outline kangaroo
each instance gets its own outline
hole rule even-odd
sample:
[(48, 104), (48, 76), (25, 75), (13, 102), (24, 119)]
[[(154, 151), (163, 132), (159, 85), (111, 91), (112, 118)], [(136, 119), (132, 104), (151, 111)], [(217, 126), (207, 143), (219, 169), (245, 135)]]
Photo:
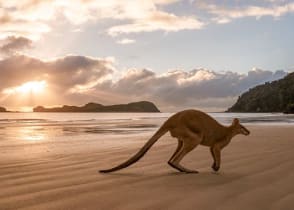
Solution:
[(174, 153), (171, 157), (168, 162), (169, 165), (181, 172), (190, 173), (198, 173), (198, 171), (185, 168), (179, 163), (183, 158), (198, 145), (201, 145), (210, 147), (210, 151), (213, 158), (212, 170), (219, 171), (221, 160), (221, 150), (228, 145), (233, 137), (238, 134), (249, 135), (250, 131), (240, 124), (239, 120), (235, 118), (230, 126), (223, 126), (206, 113), (196, 110), (185, 110), (175, 114), (168, 118), (158, 130), (136, 154), (126, 161), (119, 165), (110, 169), (100, 170), (101, 173), (107, 173), (119, 170), (127, 167), (133, 164), (143, 157), (155, 142), (167, 132), (169, 131), (172, 137), (178, 138), (178, 145)]

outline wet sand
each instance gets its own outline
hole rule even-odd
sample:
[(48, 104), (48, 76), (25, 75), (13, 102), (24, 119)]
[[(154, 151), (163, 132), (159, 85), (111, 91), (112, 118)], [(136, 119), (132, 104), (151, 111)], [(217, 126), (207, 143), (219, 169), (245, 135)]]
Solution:
[[(150, 134), (127, 136), (127, 140), (109, 139), (88, 142), (83, 139), (74, 142), (66, 141), (54, 147), (54, 142), (43, 143), (42, 145), (23, 145), (23, 148), (17, 148), (17, 154), (9, 155), (14, 149), (13, 147), (2, 148), (0, 163), (0, 210), (17, 209), (108, 209), (158, 209), (162, 210), (195, 209), (218, 209), (229, 210), (242, 209), (247, 210), (278, 209), (289, 210), (294, 208), (294, 131), (293, 126), (247, 126), (251, 131), (250, 137), (238, 136), (222, 151), (222, 164), (219, 173), (214, 173), (211, 169), (212, 159), (207, 147), (200, 146), (187, 155), (182, 163), (185, 167), (198, 170), (200, 174), (185, 174), (176, 171), (166, 163), (176, 148), (176, 140), (167, 135), (160, 139), (139, 162), (126, 169), (110, 174), (100, 174), (97, 170), (111, 167), (130, 157), (146, 142)], [(30, 155), (26, 147), (32, 151), (40, 149), (40, 151)]]

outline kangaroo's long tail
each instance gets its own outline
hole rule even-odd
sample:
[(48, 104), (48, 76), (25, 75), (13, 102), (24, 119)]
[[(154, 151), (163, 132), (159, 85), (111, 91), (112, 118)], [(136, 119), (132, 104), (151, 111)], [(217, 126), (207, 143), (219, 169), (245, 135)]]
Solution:
[(136, 154), (126, 161), (119, 165), (115, 167), (109, 169), (103, 170), (98, 171), (102, 173), (107, 173), (119, 170), (127, 167), (133, 164), (143, 157), (146, 153), (156, 141), (168, 131), (168, 130), (165, 125), (164, 125), (159, 128), (159, 129), (147, 142)]

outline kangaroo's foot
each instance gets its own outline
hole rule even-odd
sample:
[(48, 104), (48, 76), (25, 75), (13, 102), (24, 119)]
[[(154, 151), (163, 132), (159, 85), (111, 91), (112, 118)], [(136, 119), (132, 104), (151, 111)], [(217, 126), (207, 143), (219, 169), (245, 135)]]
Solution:
[(171, 162), (169, 160), (168, 164), (175, 169), (181, 172), (185, 172), (183, 170), (175, 165)]
[(200, 173), (196, 170), (195, 170), (185, 169), (185, 173)]
[(214, 162), (211, 168), (215, 171), (218, 171), (220, 167), (221, 166), (216, 166), (218, 165)]
[(175, 164), (169, 161), (168, 164), (172, 167), (180, 171), (180, 172), (191, 173), (200, 173), (196, 170), (192, 170), (185, 168), (182, 166), (178, 164)]

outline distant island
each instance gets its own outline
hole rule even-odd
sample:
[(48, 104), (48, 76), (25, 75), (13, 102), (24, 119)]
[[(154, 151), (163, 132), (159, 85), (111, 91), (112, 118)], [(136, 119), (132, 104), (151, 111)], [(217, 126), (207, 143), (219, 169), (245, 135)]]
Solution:
[(46, 108), (42, 106), (38, 106), (34, 108), (33, 109), (34, 112), (160, 112), (160, 111), (152, 102), (144, 101), (139, 101), (141, 102), (136, 102), (125, 104), (121, 104), (105, 106), (101, 104), (93, 103), (88, 103), (85, 105), (80, 107), (78, 106), (71, 106), (65, 105), (61, 107)]
[(257, 86), (251, 89), (240, 96), (237, 101), (232, 107), (227, 110), (227, 112), (273, 112), (294, 113), (294, 72), (290, 73), (282, 79), (275, 81), (266, 83), (262, 85)]
[(6, 108), (2, 107), (0, 107), (0, 112), (7, 112)]

